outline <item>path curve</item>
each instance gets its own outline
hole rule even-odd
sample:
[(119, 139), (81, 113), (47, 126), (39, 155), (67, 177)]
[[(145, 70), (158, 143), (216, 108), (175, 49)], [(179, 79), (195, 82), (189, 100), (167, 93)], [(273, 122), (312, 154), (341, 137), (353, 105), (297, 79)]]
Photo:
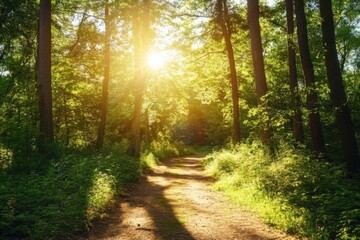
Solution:
[(271, 228), (265, 224), (252, 213), (240, 210), (219, 193), (212, 188), (213, 181), (204, 174), (200, 155), (180, 158), (173, 158), (165, 161), (160, 165), (154, 168), (140, 183), (135, 185), (118, 206), (113, 208), (109, 216), (97, 222), (85, 239), (93, 240), (98, 239), (152, 240), (187, 240), (194, 239), (198, 240), (257, 239), (293, 239), (292, 237)]

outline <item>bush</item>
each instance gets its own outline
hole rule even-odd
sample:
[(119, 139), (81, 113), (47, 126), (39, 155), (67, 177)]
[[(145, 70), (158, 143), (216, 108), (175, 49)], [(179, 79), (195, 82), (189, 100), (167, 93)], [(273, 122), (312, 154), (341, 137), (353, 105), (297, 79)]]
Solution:
[[(125, 140), (117, 144), (104, 146), (102, 152), (98, 153), (89, 151), (85, 152), (78, 151), (62, 158), (50, 161), (50, 166), (40, 173), (29, 170), (21, 173), (13, 171), (5, 171), (6, 165), (1, 166), (5, 169), (0, 172), (0, 239), (63, 239), (72, 238), (87, 229), (95, 219), (101, 216), (116, 198), (120, 196), (126, 184), (137, 180), (145, 170), (155, 166), (159, 160), (190, 152), (182, 143), (173, 144), (163, 139), (159, 141), (154, 141), (144, 151), (140, 159), (128, 156), (126, 154), (129, 142)], [(0, 156), (11, 157), (7, 150), (0, 149)], [(11, 159), (6, 161), (11, 163)]]
[(258, 213), (268, 222), (288, 232), (315, 239), (330, 239), (334, 238), (345, 239), (359, 239), (360, 207), (360, 189), (359, 180), (349, 180), (345, 178), (345, 171), (343, 166), (317, 159), (304, 150), (297, 150), (286, 144), (281, 145), (275, 157), (267, 153), (259, 143), (245, 144), (220, 150), (206, 157), (204, 161), (208, 174), (217, 178), (216, 188), (225, 191), (228, 196), (243, 207)]
[(43, 174), (33, 173), (24, 174), (6, 173), (0, 173), (0, 230), (2, 239), (17, 239), (21, 238), (32, 239), (64, 239), (69, 238), (86, 229), (94, 219), (100, 216), (123, 189), (126, 183), (136, 181), (139, 177), (141, 172), (139, 160), (123, 155), (119, 155), (115, 151), (107, 154), (101, 153), (96, 154), (78, 153), (51, 162), (49, 169)]
[(11, 166), (13, 157), (13, 151), (4, 147), (0, 144), (0, 172), (1, 170), (5, 170), (7, 169)]
[(142, 147), (146, 150), (143, 151), (143, 155), (146, 155), (150, 153), (153, 154), (153, 157), (160, 161), (168, 158), (195, 153), (193, 149), (184, 145), (184, 143), (179, 141), (175, 142), (169, 141), (171, 140), (167, 138), (160, 134), (161, 135), (157, 138), (159, 139), (154, 140), (148, 145)]

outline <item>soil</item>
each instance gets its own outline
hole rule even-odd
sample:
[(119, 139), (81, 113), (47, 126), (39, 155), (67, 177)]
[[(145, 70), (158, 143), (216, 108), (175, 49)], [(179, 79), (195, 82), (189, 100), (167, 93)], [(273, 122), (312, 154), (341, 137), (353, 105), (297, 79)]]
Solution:
[(187, 157), (173, 158), (165, 161), (155, 168), (137, 184), (132, 187), (119, 204), (112, 208), (108, 215), (96, 223), (85, 238), (90, 240), (99, 239), (149, 240), (187, 240), (194, 239), (199, 240), (256, 239), (294, 239), (294, 238), (270, 227), (264, 223), (251, 212), (243, 211), (226, 199), (223, 195), (212, 188), (214, 181), (205, 175), (201, 162), (201, 155)]

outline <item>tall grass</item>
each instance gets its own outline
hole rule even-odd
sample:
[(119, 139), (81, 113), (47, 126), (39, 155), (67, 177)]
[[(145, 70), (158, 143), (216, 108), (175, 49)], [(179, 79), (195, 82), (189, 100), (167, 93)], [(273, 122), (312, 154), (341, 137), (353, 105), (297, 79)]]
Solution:
[(304, 150), (297, 150), (286, 144), (281, 145), (275, 157), (267, 153), (259, 142), (252, 144), (242, 144), (238, 146), (226, 148), (213, 153), (206, 157), (204, 161), (208, 174), (218, 179), (215, 187), (222, 191), (243, 208), (256, 212), (267, 222), (291, 233), (312, 239), (360, 239), (360, 181), (355, 179), (351, 180), (346, 179), (343, 166), (317, 159)]
[(164, 138), (160, 138), (160, 139), (152, 141), (149, 145), (144, 145), (143, 150), (144, 148), (143, 155), (149, 154), (147, 153), (153, 154), (154, 157), (160, 161), (171, 157), (183, 156), (184, 155), (192, 154), (195, 152), (193, 148), (188, 146), (185, 146), (183, 142), (174, 142), (168, 139)]
[(0, 176), (0, 231), (1, 239), (66, 239), (88, 228), (92, 220), (96, 218), (108, 207), (110, 203), (123, 189), (125, 183), (132, 182), (139, 178), (140, 169), (139, 161), (130, 157), (111, 154), (99, 154), (71, 155), (51, 163), (50, 167), (45, 173), (39, 174), (34, 172), (27, 174), (3, 173)]
[(180, 144), (174, 145), (167, 141), (160, 141), (154, 142), (144, 150), (140, 159), (134, 158), (126, 155), (128, 142), (124, 141), (118, 144), (106, 146), (101, 153), (91, 152), (76, 152), (52, 161), (47, 170), (42, 172), (28, 171), (20, 174), (13, 171), (0, 170), (0, 239), (64, 239), (73, 238), (85, 231), (91, 226), (93, 220), (101, 216), (121, 194), (128, 183), (137, 181), (143, 172), (156, 164), (158, 160), (184, 153), (185, 147)]

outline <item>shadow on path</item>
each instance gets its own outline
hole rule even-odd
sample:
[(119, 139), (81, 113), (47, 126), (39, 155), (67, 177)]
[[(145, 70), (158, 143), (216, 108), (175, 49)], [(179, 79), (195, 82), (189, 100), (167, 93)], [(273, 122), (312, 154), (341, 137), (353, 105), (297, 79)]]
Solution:
[[(202, 167), (198, 160), (174, 158), (167, 160), (166, 165), (159, 166), (153, 170), (137, 184), (133, 184), (130, 188), (128, 193), (122, 200), (122, 202), (108, 212), (107, 217), (95, 223), (93, 228), (86, 239), (157, 239), (161, 240), (180, 239), (186, 239), (188, 240), (195, 239), (183, 224), (182, 220), (177, 217), (168, 195), (164, 193), (170, 188), (184, 184), (183, 180), (196, 181), (207, 179), (203, 176), (199, 176), (195, 174), (185, 174), (177, 173), (177, 168), (186, 168), (190, 170), (200, 171)], [(167, 171), (170, 169), (175, 171)], [(148, 235), (147, 237), (142, 235)]]
[(214, 182), (204, 175), (200, 156), (191, 156), (184, 158), (175, 158), (167, 160), (155, 168), (138, 184), (134, 184), (132, 188), (119, 204), (109, 212), (109, 216), (96, 223), (86, 239), (115, 239), (138, 240), (190, 240), (195, 239), (199, 240), (232, 239), (293, 239), (285, 234), (270, 228), (249, 212), (241, 211), (235, 206), (229, 203), (222, 195), (215, 192), (210, 188)]

